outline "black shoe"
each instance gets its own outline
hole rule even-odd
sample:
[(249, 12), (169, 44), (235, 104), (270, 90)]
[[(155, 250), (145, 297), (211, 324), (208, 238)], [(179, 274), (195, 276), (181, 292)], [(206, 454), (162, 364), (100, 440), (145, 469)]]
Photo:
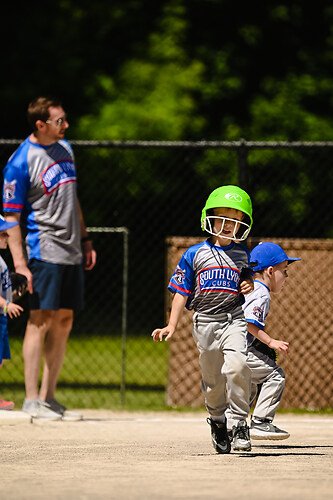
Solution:
[(237, 425), (238, 426), (233, 426), (232, 430), (233, 442), (233, 449), (236, 451), (251, 451), (251, 447), (250, 436), (249, 428), (245, 420), (240, 420)]
[(211, 427), (211, 433), (212, 443), (217, 453), (222, 454), (226, 454), (231, 452), (231, 446), (227, 431), (226, 421), (223, 423), (216, 422), (212, 419), (208, 417), (207, 422)]

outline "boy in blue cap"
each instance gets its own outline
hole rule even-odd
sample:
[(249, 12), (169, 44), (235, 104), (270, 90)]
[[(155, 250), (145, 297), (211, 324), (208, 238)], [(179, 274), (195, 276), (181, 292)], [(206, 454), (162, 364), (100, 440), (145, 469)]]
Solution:
[(251, 405), (257, 395), (257, 399), (251, 421), (250, 434), (252, 439), (262, 439), (281, 440), (289, 437), (289, 433), (276, 427), (272, 423), (285, 386), (285, 375), (281, 367), (276, 363), (277, 353), (288, 353), (289, 346), (288, 342), (273, 339), (268, 333), (264, 331), (265, 321), (269, 313), (271, 300), (270, 293), (279, 293), (288, 277), (287, 268), (290, 263), (302, 259), (289, 257), (279, 245), (269, 242), (265, 242), (254, 247), (251, 253), (251, 264), (255, 273), (254, 278), (254, 291), (244, 296), (245, 302), (242, 307), (248, 324), (248, 365), (251, 370)]
[[(8, 269), (4, 260), (0, 255), (0, 369), (2, 366), (4, 359), (10, 359), (10, 351), (8, 338), (7, 319), (7, 314), (12, 318), (18, 317), (24, 309), (20, 306), (12, 301), (12, 288)], [(17, 222), (6, 222), (4, 218), (0, 214), (0, 249), (6, 249), (8, 244), (8, 239), (9, 235), (7, 231), (19, 223)], [(14, 407), (14, 402), (10, 401), (6, 401), (0, 398), (0, 410), (12, 410)]]

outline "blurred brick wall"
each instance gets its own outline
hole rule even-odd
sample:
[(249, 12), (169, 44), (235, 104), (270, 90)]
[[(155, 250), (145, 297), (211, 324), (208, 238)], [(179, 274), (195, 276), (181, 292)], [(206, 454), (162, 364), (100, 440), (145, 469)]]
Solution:
[[(333, 239), (282, 239), (248, 238), (247, 243), (250, 250), (261, 241), (272, 241), (279, 244), (290, 257), (301, 257), (301, 261), (291, 264), (288, 268), (289, 277), (282, 291), (278, 294), (272, 294), (271, 310), (266, 323), (266, 330), (273, 338), (288, 341), (290, 345), (290, 352), (288, 356), (279, 355), (278, 362), (284, 369), (286, 376), (286, 386), (280, 407), (285, 409), (294, 408), (321, 409), (333, 406), (333, 379), (332, 375), (333, 355), (332, 298), (333, 266)], [(167, 404), (174, 407), (183, 406), (199, 407), (204, 404), (201, 392), (201, 375), (198, 360), (198, 353), (192, 337), (192, 312), (186, 310), (170, 345), (167, 388), (166, 394)], [(190, 246), (198, 243), (206, 238), (171, 237), (166, 239), (167, 245), (167, 257), (166, 282), (168, 282), (183, 252)], [(167, 290), (166, 301), (166, 317), (170, 312), (172, 296)]]

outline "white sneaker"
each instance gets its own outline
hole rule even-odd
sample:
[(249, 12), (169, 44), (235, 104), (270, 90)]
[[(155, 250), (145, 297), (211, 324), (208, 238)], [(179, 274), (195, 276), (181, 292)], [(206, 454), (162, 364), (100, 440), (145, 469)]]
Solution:
[(63, 421), (79, 421), (83, 419), (82, 415), (76, 412), (67, 410), (67, 409), (64, 405), (60, 404), (57, 400), (53, 399), (50, 399), (46, 401), (46, 402), (52, 410), (52, 411), (57, 413), (61, 417)]
[(238, 421), (237, 426), (233, 425), (232, 429), (233, 449), (236, 451), (251, 451), (251, 444), (249, 432), (249, 428), (246, 422), (247, 421), (243, 419)]
[(42, 402), (39, 398), (32, 399), (34, 400), (29, 400), (25, 399), (22, 407), (22, 411), (26, 412), (34, 418), (52, 420), (60, 420), (62, 416), (53, 411), (50, 407), (46, 402)]
[(255, 422), (252, 418), (251, 422), (250, 435), (252, 439), (263, 440), (283, 440), (289, 438), (290, 434), (287, 431), (280, 429), (276, 426), (272, 424), (272, 422), (266, 419), (261, 419)]

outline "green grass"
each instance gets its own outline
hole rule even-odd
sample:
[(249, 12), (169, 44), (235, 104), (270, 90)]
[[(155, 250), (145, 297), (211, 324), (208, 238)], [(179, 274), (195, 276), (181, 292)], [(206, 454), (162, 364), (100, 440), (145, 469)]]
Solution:
[[(131, 410), (157, 410), (190, 411), (197, 412), (204, 408), (192, 409), (188, 407), (172, 408), (165, 405), (165, 388), (167, 380), (167, 368), (168, 344), (164, 342), (154, 343), (149, 336), (129, 336), (126, 345), (126, 393), (121, 393), (120, 388), (122, 380), (122, 345), (121, 338), (94, 335), (92, 336), (72, 336), (69, 340), (64, 364), (59, 380), (57, 391), (57, 398), (64, 404), (72, 408), (100, 408), (118, 410), (122, 409)], [(12, 359), (5, 362), (0, 374), (0, 397), (9, 400), (14, 400), (17, 408), (21, 407), (25, 396), (24, 381), (24, 368), (22, 356), (22, 339), (11, 337), (10, 342)], [(313, 414), (333, 414), (333, 408), (326, 408), (321, 410), (295, 409), (278, 410), (278, 413)]]
[[(145, 409), (156, 410), (165, 409), (165, 391), (167, 372), (167, 363), (168, 343), (154, 343), (149, 336), (132, 336), (127, 339), (125, 361), (125, 393), (119, 390), (122, 383), (122, 343), (121, 338), (96, 335), (91, 336), (74, 336), (69, 339), (66, 356), (59, 380), (57, 391), (57, 397), (63, 404), (77, 408), (136, 409)], [(0, 372), (0, 396), (5, 399), (13, 399), (18, 407), (22, 405), (25, 393), (24, 386), (24, 367), (22, 355), (22, 339), (10, 338), (10, 345), (12, 359), (4, 363), (4, 367)]]

